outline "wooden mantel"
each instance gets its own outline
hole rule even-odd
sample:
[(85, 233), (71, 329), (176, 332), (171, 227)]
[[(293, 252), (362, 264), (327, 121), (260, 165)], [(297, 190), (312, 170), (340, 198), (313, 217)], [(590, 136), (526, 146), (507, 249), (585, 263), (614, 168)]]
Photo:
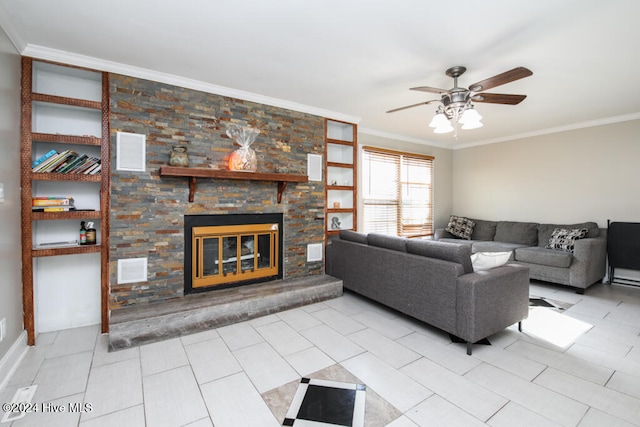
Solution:
[(162, 166), (160, 169), (160, 176), (186, 177), (189, 178), (189, 202), (193, 202), (196, 189), (197, 178), (222, 179), (264, 181), (277, 182), (277, 203), (281, 203), (282, 195), (286, 187), (288, 182), (304, 183), (309, 181), (307, 175), (276, 173), (248, 172), (241, 172), (208, 168), (186, 167)]

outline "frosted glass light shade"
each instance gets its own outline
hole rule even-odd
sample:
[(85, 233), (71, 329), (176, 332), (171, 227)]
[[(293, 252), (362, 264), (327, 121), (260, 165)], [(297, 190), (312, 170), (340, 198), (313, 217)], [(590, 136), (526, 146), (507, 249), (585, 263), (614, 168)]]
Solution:
[(479, 123), (482, 118), (482, 117), (473, 107), (466, 109), (463, 113), (460, 119), (460, 124), (465, 124), (469, 123), (469, 124), (478, 122)]
[(447, 118), (444, 113), (436, 113), (432, 119), (429, 125), (429, 127), (436, 128), (446, 127), (447, 125), (451, 126), (448, 119)]
[(443, 123), (434, 129), (434, 133), (435, 133), (439, 134), (452, 132), (454, 129), (450, 122), (447, 120)]

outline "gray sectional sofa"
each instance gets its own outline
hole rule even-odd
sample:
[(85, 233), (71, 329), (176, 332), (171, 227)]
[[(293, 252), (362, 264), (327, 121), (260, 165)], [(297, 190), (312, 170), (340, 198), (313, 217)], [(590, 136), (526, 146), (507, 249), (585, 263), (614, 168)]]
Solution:
[[(474, 223), (469, 240), (455, 236), (444, 229), (436, 229), (434, 236), (435, 241), (460, 243), (469, 246), (472, 253), (483, 252), (513, 251), (512, 259), (514, 263), (529, 267), (531, 279), (566, 285), (577, 288), (577, 293), (584, 293), (584, 290), (604, 277), (606, 272), (606, 229), (599, 229), (596, 222), (587, 222), (576, 224), (543, 224), (528, 222), (500, 221), (490, 221), (466, 218)], [(573, 241), (573, 251), (546, 248), (555, 229), (575, 230), (580, 229), (588, 230), (584, 238)]]
[(529, 272), (527, 267), (508, 265), (494, 268), (486, 271), (474, 272), (470, 257), (471, 246), (429, 240), (401, 238), (372, 233), (366, 234), (342, 230), (337, 238), (332, 240), (326, 249), (326, 274), (342, 279), (344, 288), (355, 292), (454, 335), (467, 343), (467, 353), (472, 354), (472, 344), (527, 318), (529, 306)]

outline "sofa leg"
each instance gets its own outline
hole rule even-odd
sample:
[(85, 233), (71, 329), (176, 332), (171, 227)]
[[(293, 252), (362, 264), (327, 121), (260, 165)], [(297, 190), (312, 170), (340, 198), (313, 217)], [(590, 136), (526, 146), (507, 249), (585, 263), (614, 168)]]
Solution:
[(576, 294), (583, 295), (584, 295), (585, 291), (585, 289), (581, 288), (580, 288), (576, 290)]
[(472, 355), (472, 343), (468, 341), (467, 340), (466, 346), (467, 344), (467, 355)]
[(522, 321), (519, 321), (518, 324), (518, 331), (521, 332), (522, 332)]

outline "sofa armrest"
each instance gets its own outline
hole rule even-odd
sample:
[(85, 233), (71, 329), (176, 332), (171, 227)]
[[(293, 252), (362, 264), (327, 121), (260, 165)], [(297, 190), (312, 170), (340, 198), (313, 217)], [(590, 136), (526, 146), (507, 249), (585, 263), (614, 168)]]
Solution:
[(433, 236), (433, 240), (439, 240), (445, 238), (455, 238), (457, 237), (453, 235), (444, 229), (436, 229)]
[(526, 318), (529, 310), (529, 268), (512, 264), (485, 271), (466, 274), (458, 277), (456, 288), (456, 328), (458, 337), (472, 343), (478, 341)]
[(605, 276), (606, 268), (606, 239), (601, 237), (595, 238), (587, 238), (576, 240), (574, 244), (573, 260), (570, 269), (570, 285), (576, 287), (585, 289)]

